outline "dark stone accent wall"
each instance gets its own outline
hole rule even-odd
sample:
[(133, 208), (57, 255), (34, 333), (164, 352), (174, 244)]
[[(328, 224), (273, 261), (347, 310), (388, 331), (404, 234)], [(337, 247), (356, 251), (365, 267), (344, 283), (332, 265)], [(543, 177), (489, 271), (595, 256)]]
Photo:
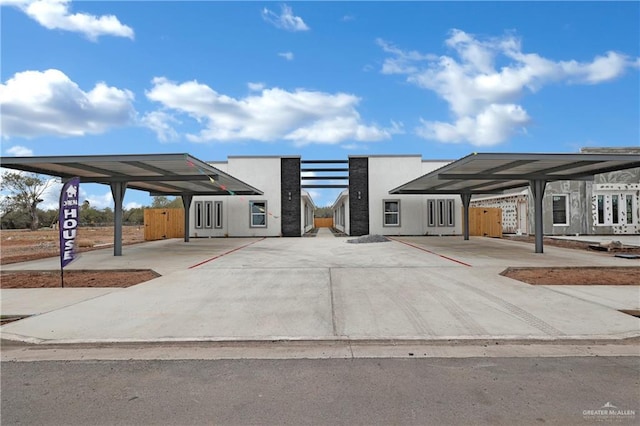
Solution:
[[(301, 162), (300, 158), (281, 158), (281, 232), (283, 237), (301, 237), (301, 227)], [(289, 193), (290, 195), (291, 200), (289, 200)]]
[(368, 181), (368, 158), (355, 157), (349, 159), (349, 213), (350, 235), (353, 236), (369, 235), (369, 199), (368, 192), (369, 188)]

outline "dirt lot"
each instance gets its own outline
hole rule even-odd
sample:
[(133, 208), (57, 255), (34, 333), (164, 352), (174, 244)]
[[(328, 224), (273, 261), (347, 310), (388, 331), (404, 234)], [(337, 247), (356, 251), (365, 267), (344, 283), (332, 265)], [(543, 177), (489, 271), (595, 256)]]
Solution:
[(507, 268), (501, 275), (531, 284), (536, 285), (640, 285), (640, 267), (632, 267), (611, 267), (607, 268), (591, 267), (569, 267)]
[[(59, 237), (58, 230), (48, 229), (42, 229), (37, 231), (21, 230), (0, 230), (0, 265), (59, 256)], [(67, 270), (64, 274), (64, 287), (128, 287), (158, 277), (158, 273), (148, 270), (88, 271)], [(13, 288), (53, 288), (61, 286), (60, 270), (54, 271), (22, 271), (18, 272), (2, 271), (0, 282), (0, 288), (4, 289)], [(78, 252), (109, 248), (113, 246), (113, 227), (79, 227), (78, 232)], [(123, 245), (144, 242), (144, 228), (140, 226), (124, 226), (123, 231)]]
[(21, 288), (54, 288), (61, 287), (63, 280), (65, 288), (84, 287), (84, 288), (101, 287), (128, 287), (159, 277), (159, 274), (151, 270), (68, 270), (64, 272), (64, 277), (61, 277), (60, 271), (1, 271), (0, 288), (4, 289)]
[[(50, 229), (42, 229), (37, 231), (21, 230), (0, 230), (0, 265), (57, 256), (60, 255), (58, 230)], [(109, 247), (113, 244), (113, 227), (79, 227), (77, 237), (78, 252), (86, 251)], [(122, 232), (124, 245), (144, 242), (144, 226), (124, 226)]]

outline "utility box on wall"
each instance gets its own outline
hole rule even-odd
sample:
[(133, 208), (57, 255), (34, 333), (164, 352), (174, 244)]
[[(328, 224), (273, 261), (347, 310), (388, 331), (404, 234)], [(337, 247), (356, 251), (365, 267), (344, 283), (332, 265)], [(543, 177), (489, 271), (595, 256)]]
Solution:
[(144, 209), (144, 237), (145, 241), (151, 241), (172, 238), (182, 238), (184, 235), (184, 209)]

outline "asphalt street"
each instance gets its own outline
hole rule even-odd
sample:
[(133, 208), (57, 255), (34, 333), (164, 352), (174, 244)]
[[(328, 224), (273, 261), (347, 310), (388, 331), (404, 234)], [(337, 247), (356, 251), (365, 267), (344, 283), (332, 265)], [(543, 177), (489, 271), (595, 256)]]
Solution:
[[(617, 424), (638, 424), (640, 365), (637, 357), (574, 357), (552, 358), (529, 357), (525, 358), (446, 358), (271, 360), (71, 361), (3, 362), (1, 379), (2, 397), (2, 425), (61, 425), (170, 425), (242, 425), (325, 424), (374, 425), (401, 424), (439, 425), (486, 424), (498, 425), (559, 424), (565, 425), (590, 424), (605, 420)], [(606, 419), (599, 418), (606, 409), (618, 413)]]

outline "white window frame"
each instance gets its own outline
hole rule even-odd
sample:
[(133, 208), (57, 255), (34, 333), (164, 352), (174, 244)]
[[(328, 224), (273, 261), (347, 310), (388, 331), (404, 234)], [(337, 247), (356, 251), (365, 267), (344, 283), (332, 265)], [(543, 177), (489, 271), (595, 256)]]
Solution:
[[(400, 211), (401, 205), (400, 200), (395, 199), (393, 200), (383, 200), (383, 227), (400, 227)], [(397, 203), (397, 212), (387, 212), (386, 208), (388, 203)], [(392, 217), (396, 216), (396, 223), (387, 223), (387, 216)]]
[(208, 201), (204, 202), (204, 228), (205, 228), (209, 229), (213, 227), (213, 205), (212, 201)]
[(427, 223), (428, 227), (435, 227), (436, 225), (437, 220), (436, 219), (437, 215), (436, 208), (436, 200), (432, 199), (428, 199), (427, 202)]
[[(621, 226), (632, 225), (638, 223), (638, 219), (636, 216), (636, 204), (635, 195), (629, 191), (620, 191), (622, 192), (600, 193), (596, 193), (595, 204), (595, 226)], [(627, 200), (631, 197), (631, 211), (632, 215), (630, 220), (627, 213)], [(598, 209), (600, 200), (602, 200), (603, 214), (602, 220), (601, 220)], [(614, 206), (614, 198), (617, 199), (617, 216), (614, 218), (613, 204)], [(610, 216), (606, 213), (610, 213)]]
[[(638, 221), (635, 219), (634, 214), (637, 210), (635, 203), (635, 198), (634, 194), (626, 193), (624, 195), (624, 201), (625, 221), (624, 225), (631, 225)], [(627, 210), (628, 200), (631, 200), (630, 206), (632, 207), (630, 212)]]
[[(249, 206), (249, 224), (250, 228), (267, 228), (267, 200), (256, 200), (254, 201), (250, 201)], [(256, 213), (253, 212), (253, 205), (260, 204), (264, 205), (264, 212)], [(256, 225), (253, 220), (255, 215), (255, 217), (264, 216), (264, 224), (260, 224)]]
[(203, 202), (201, 201), (198, 201), (194, 202), (194, 227), (197, 229), (202, 229), (203, 227)]
[(446, 204), (444, 199), (438, 199), (437, 202), (436, 206), (437, 218), (437, 226), (440, 227), (444, 227), (446, 222)]
[(221, 201), (215, 201), (214, 206), (214, 227), (215, 229), (219, 229), (223, 228), (223, 202)]
[(450, 227), (454, 227), (455, 225), (455, 203), (454, 199), (447, 199), (446, 202), (446, 226)]
[[(606, 218), (607, 196), (604, 194), (596, 194), (596, 203), (595, 207), (596, 213), (596, 225), (601, 226), (607, 226), (608, 224)], [(600, 216), (600, 205), (602, 199), (602, 219)]]
[[(569, 208), (570, 206), (569, 202), (570, 200), (569, 194), (552, 194), (551, 200), (552, 202), (552, 220), (553, 226), (569, 226), (570, 212)], [(555, 211), (554, 198), (556, 197), (564, 197), (564, 206), (565, 222), (555, 222)]]

